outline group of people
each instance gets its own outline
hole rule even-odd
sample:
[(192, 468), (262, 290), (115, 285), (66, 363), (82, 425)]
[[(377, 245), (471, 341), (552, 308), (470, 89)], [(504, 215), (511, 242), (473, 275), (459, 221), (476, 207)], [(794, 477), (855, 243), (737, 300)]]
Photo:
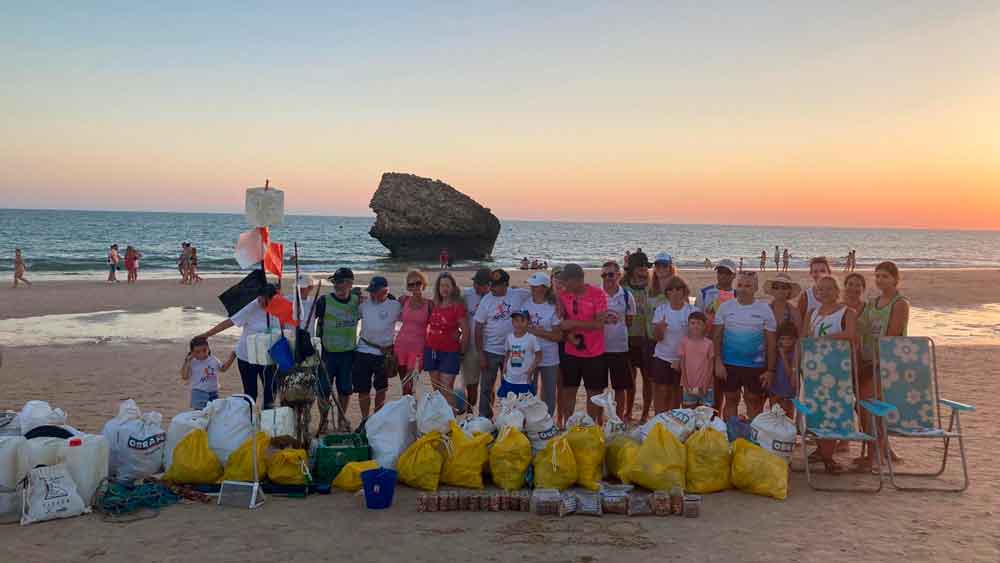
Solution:
[(177, 260), (178, 271), (181, 275), (180, 284), (191, 285), (201, 282), (203, 279), (198, 273), (198, 259), (197, 248), (192, 245), (188, 242), (182, 242), (181, 247), (181, 252)]
[(544, 270), (548, 269), (548, 262), (544, 260), (532, 259), (530, 261), (528, 257), (523, 257), (520, 262), (519, 269), (524, 270)]
[[(785, 248), (782, 252), (780, 248), (776, 244), (773, 256), (775, 268), (775, 272), (780, 271), (787, 272), (789, 267), (791, 256), (789, 249)], [(761, 251), (759, 269), (762, 273), (767, 270), (767, 260), (768, 258), (766, 249)]]
[(109, 270), (107, 283), (120, 283), (117, 277), (117, 273), (123, 264), (127, 274), (127, 283), (134, 283), (138, 280), (139, 264), (142, 254), (132, 246), (127, 246), (123, 256), (120, 252), (117, 244), (112, 244), (109, 248), (106, 258)]
[[(874, 397), (874, 351), (878, 337), (905, 335), (910, 306), (898, 291), (900, 273), (893, 262), (883, 262), (874, 269), (878, 297), (865, 301), (866, 277), (850, 272), (842, 282), (833, 276), (829, 261), (821, 256), (810, 261), (811, 287), (804, 289), (783, 272), (762, 283), (757, 272), (740, 270), (734, 260), (724, 259), (715, 264), (716, 283), (693, 292), (678, 273), (672, 256), (662, 251), (650, 262), (643, 251), (631, 252), (623, 269), (615, 260), (602, 264), (600, 287), (585, 282), (583, 268), (576, 264), (532, 273), (525, 288), (511, 287), (509, 274), (503, 269), (475, 271), (471, 287), (462, 289), (450, 271), (440, 272), (431, 286), (425, 274), (413, 269), (405, 276), (405, 294), (395, 298), (385, 277), (373, 276), (364, 291), (354, 287), (354, 273), (342, 267), (329, 277), (334, 290), (313, 301), (313, 281), (304, 275), (297, 282), (302, 311), (314, 310), (312, 326), (301, 325), (320, 338), (323, 358), (320, 393), (326, 401), (336, 398), (345, 411), (355, 394), (363, 418), (383, 406), (390, 378), (399, 377), (403, 394), (413, 394), (415, 377), (424, 372), (456, 410), (492, 418), (494, 401), (510, 392), (538, 394), (561, 427), (575, 410), (580, 386), (588, 398), (613, 389), (619, 417), (628, 423), (645, 421), (652, 414), (684, 406), (711, 405), (727, 418), (736, 415), (742, 401), (750, 418), (762, 412), (766, 403), (780, 404), (791, 417), (798, 384), (796, 349), (800, 337), (826, 337), (851, 341), (859, 357), (856, 383), (860, 399)], [(268, 320), (267, 305), (278, 290), (269, 284), (253, 303), (199, 337), (207, 338), (234, 325), (245, 329), (234, 353), (246, 393), (256, 398), (258, 381), (264, 384), (264, 407), (274, 402), (274, 368), (249, 363), (245, 337), (278, 321)], [(815, 455), (834, 474), (844, 469), (832, 458), (836, 445), (821, 443)], [(599, 423), (602, 411), (588, 399), (585, 409)], [(643, 390), (637, 417), (632, 416), (640, 376)], [(321, 433), (327, 430), (327, 416), (321, 400)], [(465, 399), (453, 391), (460, 377)], [(756, 297), (760, 288), (771, 300)]]

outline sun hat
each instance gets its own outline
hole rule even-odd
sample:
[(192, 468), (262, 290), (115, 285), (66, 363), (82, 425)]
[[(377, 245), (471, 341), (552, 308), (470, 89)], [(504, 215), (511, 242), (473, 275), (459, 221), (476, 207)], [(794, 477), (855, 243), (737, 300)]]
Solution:
[(536, 272), (529, 277), (527, 281), (528, 285), (532, 287), (536, 287), (543, 286), (547, 287), (551, 286), (551, 279), (546, 273), (542, 272)]
[(580, 279), (584, 279), (584, 272), (582, 268), (579, 264), (571, 263), (564, 266), (558, 277), (563, 282), (571, 280)]
[(491, 281), (491, 269), (483, 268), (476, 271), (472, 279), (473, 283), (479, 285), (488, 285)]
[(297, 277), (296, 286), (301, 289), (302, 288), (308, 288), (314, 286), (314, 281), (312, 276), (307, 274), (299, 274)]
[(793, 300), (798, 297), (802, 290), (801, 285), (793, 281), (789, 275), (780, 272), (776, 277), (765, 282), (763, 290), (766, 295), (774, 296), (776, 291), (773, 287), (774, 282), (780, 282), (785, 283), (791, 286), (791, 292), (788, 298), (789, 300)]
[(664, 252), (660, 252), (655, 255), (654, 261), (654, 265), (658, 263), (673, 264), (673, 259), (670, 253)]
[(374, 293), (388, 287), (388, 280), (384, 277), (380, 276), (376, 276), (371, 279), (366, 291)]
[(724, 259), (719, 261), (716, 265), (714, 269), (717, 270), (721, 268), (727, 269), (732, 273), (737, 273), (739, 269), (737, 265), (733, 260), (729, 259)]

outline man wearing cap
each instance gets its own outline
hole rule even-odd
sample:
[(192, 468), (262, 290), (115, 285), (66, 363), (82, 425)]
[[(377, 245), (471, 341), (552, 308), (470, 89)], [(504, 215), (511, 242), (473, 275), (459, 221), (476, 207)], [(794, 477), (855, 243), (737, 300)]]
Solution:
[(717, 283), (703, 288), (697, 293), (695, 305), (698, 309), (705, 313), (711, 324), (720, 305), (724, 302), (734, 297), (733, 284), (738, 268), (735, 262), (729, 259), (722, 259), (716, 266)]
[[(316, 331), (315, 322), (310, 323), (307, 327), (307, 322), (316, 298), (313, 296), (315, 284), (312, 276), (305, 274), (299, 274), (296, 279), (296, 285), (297, 291), (291, 294), (284, 296), (293, 303), (293, 319), (298, 320), (299, 324), (299, 328), (306, 329), (311, 335), (316, 336)], [(315, 321), (315, 315), (313, 319)]]
[(385, 363), (385, 354), (393, 345), (395, 334), (395, 324), (401, 313), (401, 304), (389, 295), (388, 281), (383, 276), (374, 276), (367, 287), (370, 298), (359, 306), (361, 321), (361, 330), (352, 372), (353, 392), (358, 394), (358, 400), (362, 418), (366, 418), (369, 414), (371, 405), (370, 395), (371, 389), (375, 388), (375, 399), (374, 410), (378, 411), (384, 402), (388, 385), (388, 379)]
[(317, 336), (321, 339), (325, 372), (321, 376), (319, 381), (320, 395), (319, 399), (320, 421), (319, 434), (324, 434), (328, 430), (327, 417), (330, 410), (329, 400), (332, 393), (332, 384), (335, 383), (339, 401), (344, 413), (346, 413), (352, 391), (352, 375), (357, 343), (357, 328), (360, 318), (361, 292), (353, 289), (354, 273), (348, 268), (339, 268), (329, 279), (333, 285), (333, 291), (318, 300), (315, 312)]
[(479, 354), (475, 336), (476, 329), (474, 317), (483, 296), (490, 292), (491, 271), (485, 267), (476, 271), (472, 279), (473, 286), (469, 288), (463, 288), (462, 292), (468, 317), (469, 337), (469, 344), (462, 358), (462, 363), (460, 373), (461, 379), (466, 389), (467, 413), (471, 414), (473, 409), (477, 405), (479, 384), (482, 369), (479, 362)]
[(566, 290), (559, 295), (563, 317), (561, 328), (566, 337), (565, 360), (562, 364), (563, 379), (562, 412), (574, 412), (578, 388), (583, 383), (587, 393), (586, 412), (600, 425), (602, 417), (601, 408), (589, 401), (590, 397), (602, 393), (608, 386), (608, 373), (602, 357), (605, 351), (604, 328), (607, 319), (608, 301), (604, 290), (585, 283), (583, 268), (577, 264), (567, 264), (560, 274), (560, 279), (564, 284)]
[(509, 274), (501, 268), (490, 272), (490, 293), (482, 297), (474, 316), (476, 345), (479, 355), (480, 372), (479, 391), (479, 415), (491, 419), (493, 415), (492, 407), (497, 374), (503, 365), (506, 348), (506, 337), (512, 333), (511, 312), (524, 309), (525, 302), (530, 298), (530, 292), (522, 288), (509, 289)]
[(633, 322), (629, 326), (629, 372), (632, 384), (626, 392), (624, 402), (619, 402), (619, 407), (625, 416), (621, 417), (624, 422), (631, 422), (631, 413), (635, 400), (636, 387), (635, 382), (637, 369), (643, 380), (643, 391), (641, 420), (645, 420), (649, 415), (653, 401), (653, 384), (651, 378), (651, 360), (654, 343), (652, 339), (651, 322), (653, 311), (649, 298), (649, 268), (653, 265), (649, 262), (645, 253), (638, 251), (630, 256), (625, 268), (625, 278), (620, 284), (629, 294), (630, 299), (634, 302), (635, 310)]

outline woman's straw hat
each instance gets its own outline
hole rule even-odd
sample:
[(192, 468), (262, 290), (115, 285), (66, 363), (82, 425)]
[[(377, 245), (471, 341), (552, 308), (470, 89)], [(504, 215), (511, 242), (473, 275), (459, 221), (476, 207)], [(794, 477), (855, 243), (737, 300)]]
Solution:
[(802, 290), (801, 285), (793, 281), (789, 275), (780, 272), (776, 277), (766, 282), (763, 289), (764, 293), (771, 296), (775, 296), (775, 291), (772, 285), (776, 282), (781, 282), (791, 285), (791, 290), (788, 299), (793, 300), (798, 297)]

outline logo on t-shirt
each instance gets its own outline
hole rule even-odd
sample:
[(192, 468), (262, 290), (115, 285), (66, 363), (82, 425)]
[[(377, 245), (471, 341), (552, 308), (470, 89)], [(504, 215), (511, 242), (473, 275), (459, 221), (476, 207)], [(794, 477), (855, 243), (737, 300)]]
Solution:
[(502, 301), (497, 304), (492, 318), (496, 321), (505, 320), (510, 318), (512, 307), (510, 303)]
[(524, 366), (525, 350), (524, 346), (521, 344), (512, 344), (510, 355), (510, 366), (516, 368), (520, 368)]

